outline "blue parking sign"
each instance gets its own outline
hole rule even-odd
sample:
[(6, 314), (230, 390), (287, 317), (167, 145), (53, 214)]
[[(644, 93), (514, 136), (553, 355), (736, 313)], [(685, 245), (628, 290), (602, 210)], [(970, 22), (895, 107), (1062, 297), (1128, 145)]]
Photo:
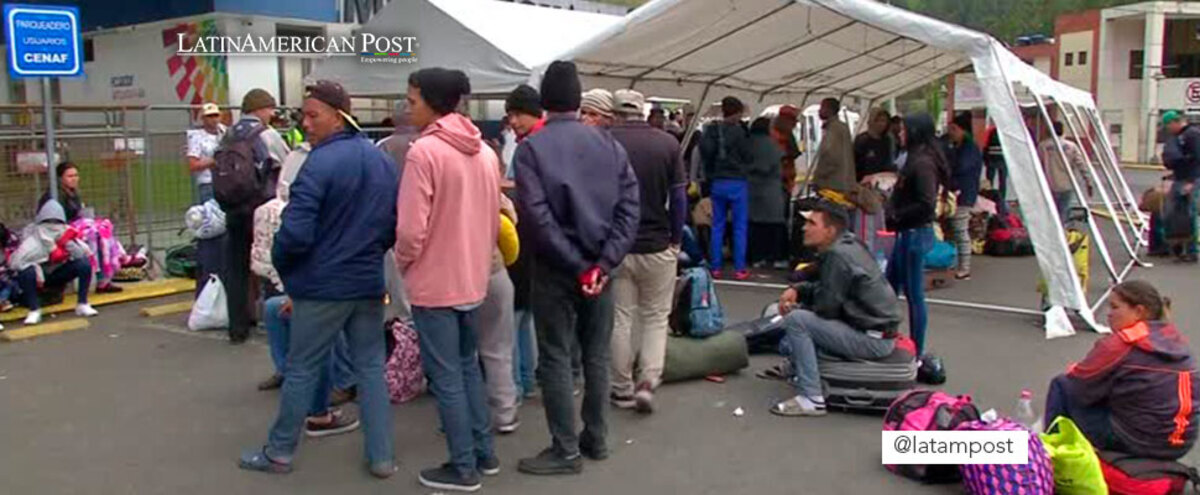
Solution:
[(83, 64), (81, 48), (79, 11), (77, 7), (63, 6), (4, 4), (4, 11), (6, 38), (8, 46), (8, 72), (15, 77), (44, 77), (79, 76), (83, 74)]

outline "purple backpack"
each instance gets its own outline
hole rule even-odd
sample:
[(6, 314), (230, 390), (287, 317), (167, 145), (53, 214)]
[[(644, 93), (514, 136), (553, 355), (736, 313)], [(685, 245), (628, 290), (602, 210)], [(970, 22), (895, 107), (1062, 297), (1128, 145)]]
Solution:
[[(1052, 465), (1048, 455), (1038, 435), (1029, 434), (1029, 463), (1021, 465), (959, 465), (965, 491), (972, 495), (1053, 495), (1055, 486)], [(1026, 430), (1025, 427), (1007, 418), (1002, 418), (992, 423), (973, 421), (960, 425), (956, 431), (1013, 431)]]

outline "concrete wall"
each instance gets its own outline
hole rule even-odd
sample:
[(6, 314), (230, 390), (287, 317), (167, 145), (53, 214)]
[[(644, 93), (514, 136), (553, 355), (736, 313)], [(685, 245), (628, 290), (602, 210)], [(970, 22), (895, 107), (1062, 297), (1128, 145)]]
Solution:
[[(1058, 39), (1059, 51), (1059, 81), (1087, 91), (1091, 91), (1092, 66), (1096, 62), (1092, 48), (1096, 31), (1086, 31), (1064, 34)], [(1068, 56), (1072, 59), (1072, 63), (1068, 66), (1067, 61)], [(1080, 65), (1081, 56), (1085, 63)]]
[(1141, 124), (1140, 116), (1143, 112), (1141, 98), (1142, 80), (1129, 78), (1130, 57), (1131, 51), (1142, 50), (1144, 46), (1145, 26), (1143, 19), (1139, 17), (1131, 20), (1115, 20), (1104, 22), (1104, 49), (1098, 58), (1100, 60), (1098, 88), (1098, 103), (1105, 114), (1106, 121), (1109, 125), (1120, 124), (1121, 132), (1119, 136), (1113, 136), (1114, 144), (1119, 148), (1120, 158), (1126, 161), (1136, 161)]

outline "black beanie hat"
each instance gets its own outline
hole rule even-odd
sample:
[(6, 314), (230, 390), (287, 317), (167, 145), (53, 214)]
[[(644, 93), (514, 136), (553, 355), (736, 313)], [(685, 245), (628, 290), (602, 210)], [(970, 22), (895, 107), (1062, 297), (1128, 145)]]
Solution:
[(576, 67), (573, 62), (565, 61), (554, 61), (547, 69), (543, 77), (541, 85), (541, 104), (547, 111), (556, 112), (570, 112), (578, 110), (581, 104), (582, 90)]
[(537, 90), (527, 85), (523, 84), (514, 89), (507, 97), (505, 101), (505, 113), (514, 112), (541, 118), (543, 112), (540, 95)]
[(973, 120), (973, 116), (971, 112), (967, 111), (960, 111), (955, 114), (953, 118), (952, 123), (969, 133), (973, 128), (972, 124)]

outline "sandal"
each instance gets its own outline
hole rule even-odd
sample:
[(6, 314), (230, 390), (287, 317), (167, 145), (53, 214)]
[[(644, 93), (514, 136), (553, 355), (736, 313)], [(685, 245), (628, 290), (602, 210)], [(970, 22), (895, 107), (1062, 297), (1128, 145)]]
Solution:
[(771, 414), (787, 417), (810, 417), (823, 416), (827, 413), (826, 408), (822, 405), (816, 405), (809, 407), (802, 405), (797, 397), (793, 397), (777, 404), (770, 409)]
[(769, 368), (759, 371), (755, 376), (761, 379), (772, 380), (786, 381), (790, 380), (793, 374), (790, 363), (785, 361)]
[(265, 446), (257, 451), (247, 451), (243, 453), (239, 460), (239, 467), (246, 470), (257, 471), (274, 474), (286, 474), (291, 472), (293, 468), (291, 462), (279, 462), (272, 459), (266, 454)]

